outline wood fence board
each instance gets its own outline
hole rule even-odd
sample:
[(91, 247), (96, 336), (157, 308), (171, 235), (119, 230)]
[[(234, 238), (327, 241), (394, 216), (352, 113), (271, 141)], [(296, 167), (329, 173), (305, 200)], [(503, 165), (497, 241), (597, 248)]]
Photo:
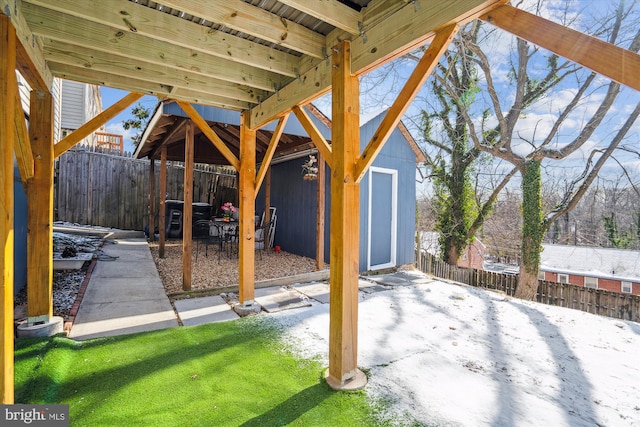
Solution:
[[(132, 158), (130, 154), (79, 146), (65, 153), (57, 161), (56, 169), (55, 200), (56, 220), (123, 229), (142, 230), (148, 222), (149, 190), (149, 161)], [(231, 200), (237, 205), (236, 182), (235, 175), (227, 176), (231, 172), (228, 167), (212, 165), (198, 165), (194, 171), (194, 189), (193, 202), (213, 203), (215, 194), (235, 195)], [(182, 200), (184, 185), (184, 166), (177, 162), (167, 162), (167, 198)], [(159, 165), (156, 165), (156, 188), (159, 189)], [(156, 192), (154, 204), (159, 207), (159, 192)]]

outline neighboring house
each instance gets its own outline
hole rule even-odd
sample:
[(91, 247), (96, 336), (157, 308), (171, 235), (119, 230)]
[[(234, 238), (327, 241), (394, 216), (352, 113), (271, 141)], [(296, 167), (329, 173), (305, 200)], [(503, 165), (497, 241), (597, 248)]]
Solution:
[[(473, 242), (469, 244), (461, 255), (457, 263), (457, 267), (469, 268), (483, 270), (483, 264), (487, 251), (486, 246), (479, 240), (476, 237)], [(440, 246), (438, 242), (439, 234), (438, 232), (421, 232), (420, 235), (421, 249), (434, 256), (439, 259), (440, 257)]]
[[(61, 80), (60, 112), (61, 116), (61, 121), (60, 125), (61, 133), (60, 139), (65, 137), (97, 115), (102, 111), (102, 100), (99, 86), (86, 84), (68, 80)], [(100, 139), (95, 135), (100, 133), (95, 132), (83, 140), (81, 144), (92, 146), (98, 145)]]
[[(415, 255), (416, 163), (425, 159), (404, 125), (400, 122), (361, 182), (360, 191), (360, 242), (359, 265), (360, 271), (374, 270), (414, 263)], [(271, 205), (277, 209), (278, 222), (274, 243), (287, 252), (315, 258), (316, 230), (316, 196), (318, 181), (308, 181), (303, 179), (302, 163), (307, 159), (308, 151), (285, 159), (280, 159), (274, 162), (271, 173)], [(325, 261), (329, 263), (330, 209), (330, 171), (328, 167), (324, 184), (326, 196), (325, 217)], [(361, 151), (366, 146), (384, 117), (383, 113), (361, 126)], [(318, 127), (323, 134), (329, 134), (328, 121), (324, 120)], [(262, 210), (263, 190), (256, 201), (257, 210)]]
[(544, 244), (541, 256), (540, 279), (554, 282), (565, 283), (596, 289), (640, 295), (640, 251), (625, 250), (608, 248)]

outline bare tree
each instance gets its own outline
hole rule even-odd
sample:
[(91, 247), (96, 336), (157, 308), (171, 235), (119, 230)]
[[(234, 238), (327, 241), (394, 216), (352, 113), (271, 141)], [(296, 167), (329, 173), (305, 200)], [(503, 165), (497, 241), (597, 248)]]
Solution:
[[(594, 73), (585, 74), (582, 68), (553, 54), (546, 56), (546, 66), (541, 67), (543, 54), (540, 49), (521, 39), (517, 39), (511, 67), (510, 78), (512, 82), (510, 96), (512, 100), (508, 107), (504, 108), (505, 88), (497, 85), (490, 57), (479, 43), (470, 43), (468, 48), (474, 55), (467, 57), (476, 64), (484, 77), (490, 105), (479, 119), (472, 117), (468, 109), (463, 111), (475, 149), (489, 153), (512, 164), (521, 174), (522, 208), (522, 232), (520, 278), (516, 295), (526, 299), (533, 299), (536, 295), (541, 243), (545, 232), (553, 221), (571, 210), (585, 193), (602, 167), (623, 140), (640, 113), (640, 102), (633, 110), (623, 124), (619, 126), (605, 147), (588, 148), (587, 143), (604, 120), (620, 92), (620, 85), (614, 81), (600, 88), (598, 76)], [(581, 173), (571, 181), (559, 204), (545, 215), (542, 209), (542, 186), (541, 173), (544, 162), (566, 159), (580, 150), (588, 153)], [(574, 79), (577, 84), (569, 100), (555, 111), (554, 120), (545, 124), (538, 122), (528, 134), (520, 123), (528, 111), (547, 102), (545, 98), (550, 91), (569, 79)], [(618, 43), (623, 20), (631, 14), (622, 1), (611, 20), (611, 25), (596, 28), (600, 35), (607, 33), (609, 43)], [(570, 118), (576, 119), (575, 113), (581, 107), (581, 114), (588, 115), (585, 102), (592, 103), (600, 97), (597, 107), (576, 135), (568, 140), (560, 131)], [(637, 52), (640, 47), (640, 32), (636, 27), (634, 36), (628, 46), (629, 50)], [(451, 93), (458, 101), (462, 103), (462, 93)]]

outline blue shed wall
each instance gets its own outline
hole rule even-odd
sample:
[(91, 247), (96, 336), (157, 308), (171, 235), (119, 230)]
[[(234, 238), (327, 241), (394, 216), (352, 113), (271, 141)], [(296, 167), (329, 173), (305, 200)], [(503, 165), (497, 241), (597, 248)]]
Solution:
[[(397, 230), (396, 265), (410, 264), (414, 262), (416, 191), (416, 156), (399, 130), (395, 128), (390, 138), (374, 161), (373, 166), (383, 168), (398, 170), (397, 199)], [(360, 261), (361, 268), (366, 268), (368, 240), (368, 199), (369, 173), (361, 182)], [(385, 112), (366, 123), (361, 129), (361, 150), (363, 150), (372, 137), (384, 117)]]
[[(282, 250), (307, 257), (315, 258), (316, 201), (317, 181), (304, 181), (302, 172), (304, 157), (277, 164), (272, 166), (271, 179), (271, 205), (277, 209), (278, 220), (274, 244), (281, 246)], [(400, 132), (396, 129), (374, 162), (373, 166), (398, 170), (398, 192), (396, 265), (410, 264), (414, 262), (415, 211), (416, 195), (415, 174), (416, 156)], [(361, 272), (367, 269), (368, 226), (368, 173), (361, 183), (360, 208), (360, 244), (359, 263)], [(325, 222), (325, 261), (329, 263), (330, 208), (331, 204), (330, 191), (330, 169), (327, 168), (325, 187), (326, 197)], [(379, 116), (361, 127), (361, 146), (364, 147), (374, 133), (383, 117)], [(261, 214), (264, 209), (264, 190), (261, 188), (256, 203), (256, 213)]]
[(17, 166), (14, 162), (14, 295), (18, 293), (21, 289), (25, 287), (27, 278), (27, 198), (21, 180)]

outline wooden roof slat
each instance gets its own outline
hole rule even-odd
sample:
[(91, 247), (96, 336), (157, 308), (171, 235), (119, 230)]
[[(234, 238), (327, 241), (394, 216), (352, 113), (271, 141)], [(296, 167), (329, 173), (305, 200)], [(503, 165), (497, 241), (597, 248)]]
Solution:
[(162, 4), (195, 16), (211, 21), (224, 26), (259, 38), (264, 40), (296, 51), (304, 54), (320, 58), (323, 56), (324, 37), (294, 22), (287, 20), (258, 7), (246, 3), (240, 0), (163, 0)]
[[(112, 54), (138, 61), (165, 67), (173, 68), (180, 71), (185, 70), (199, 75), (246, 86), (251, 95), (250, 99), (237, 97), (244, 100), (256, 102), (256, 96), (266, 98), (264, 91), (271, 91), (291, 79), (272, 72), (254, 68), (225, 59), (187, 49), (179, 49), (169, 43), (104, 25), (91, 22), (72, 16), (37, 6), (24, 4), (27, 20), (34, 33), (44, 38), (64, 43), (69, 46), (90, 47), (106, 54)], [(251, 94), (255, 88), (260, 89)]]
[(45, 44), (45, 51), (51, 62), (66, 64), (74, 67), (91, 69), (101, 72), (135, 78), (139, 80), (161, 83), (172, 89), (176, 87), (214, 94), (216, 96), (256, 102), (254, 98), (246, 94), (250, 91), (237, 84), (221, 81), (214, 78), (208, 79), (203, 76), (187, 71), (140, 61), (132, 63), (126, 58), (117, 55), (98, 52), (82, 47), (72, 45), (62, 42), (47, 40)]
[(30, 3), (68, 14), (95, 23), (103, 24), (131, 34), (134, 28), (136, 34), (145, 36), (193, 51), (204, 53), (252, 67), (256, 67), (290, 77), (295, 77), (298, 57), (285, 52), (280, 51), (192, 22), (180, 18), (127, 0), (114, 0), (94, 2), (89, 3), (85, 0), (66, 0), (62, 3), (58, 0), (24, 0), (25, 13), (27, 13), (26, 6)]
[(177, 96), (189, 102), (234, 110), (248, 109), (251, 104), (247, 102), (235, 100), (201, 92), (196, 90), (186, 89), (181, 89), (175, 90), (170, 86), (128, 77), (117, 74), (106, 73), (86, 68), (50, 62), (49, 67), (55, 75), (61, 78), (110, 87), (157, 96), (162, 99)]
[(280, 2), (317, 18), (334, 26), (352, 34), (356, 35), (360, 33), (359, 25), (362, 18), (359, 12), (335, 0), (316, 0), (312, 1), (306, 0), (279, 0)]

